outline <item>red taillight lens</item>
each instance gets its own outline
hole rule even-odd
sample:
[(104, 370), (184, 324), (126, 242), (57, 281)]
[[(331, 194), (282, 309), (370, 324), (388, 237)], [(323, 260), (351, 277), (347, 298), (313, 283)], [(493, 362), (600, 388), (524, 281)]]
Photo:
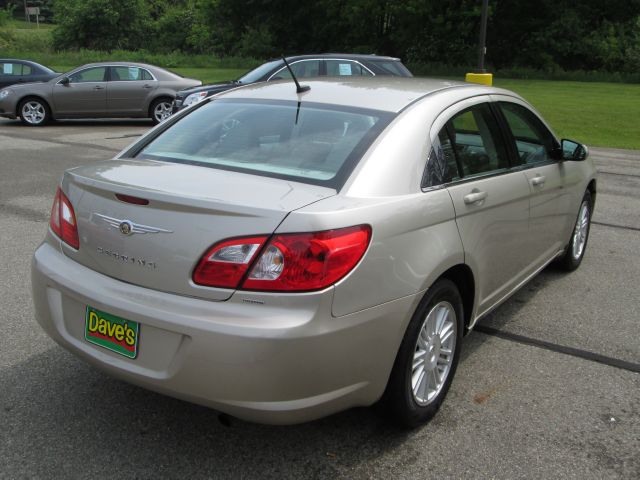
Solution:
[(242, 285), (242, 289), (269, 291), (308, 291), (322, 289), (338, 281), (351, 271), (361, 259), (368, 247), (371, 235), (371, 228), (367, 225), (313, 233), (287, 234), (274, 235), (259, 258), (253, 266), (249, 275)]
[(76, 249), (79, 249), (79, 239), (75, 214), (72, 205), (60, 188), (58, 188), (54, 200), (51, 213), (50, 226), (53, 232), (66, 243)]
[(207, 286), (225, 288), (237, 288), (250, 266), (252, 261), (269, 236), (257, 236), (245, 238), (227, 240), (213, 246), (201, 259), (193, 274), (193, 281), (197, 284)]
[(281, 234), (273, 236), (265, 246), (268, 236), (259, 236), (226, 240), (213, 246), (202, 258), (194, 271), (193, 280), (196, 284), (215, 287), (267, 291), (309, 291), (322, 289), (338, 281), (350, 272), (360, 260), (368, 247), (371, 236), (371, 228), (366, 225), (313, 233)]

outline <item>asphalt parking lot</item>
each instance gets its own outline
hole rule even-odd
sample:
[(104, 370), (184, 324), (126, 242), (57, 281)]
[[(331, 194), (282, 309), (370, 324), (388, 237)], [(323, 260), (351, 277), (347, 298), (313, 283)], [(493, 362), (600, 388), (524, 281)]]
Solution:
[(50, 340), (35, 322), (30, 294), (29, 259), (44, 235), (55, 188), (64, 168), (109, 158), (149, 128), (150, 123), (130, 121), (62, 122), (43, 128), (26, 128), (15, 122), (0, 119), (0, 388), (0, 478), (392, 478), (640, 478), (640, 290), (640, 152), (591, 149), (600, 173), (596, 210), (585, 260), (579, 270), (567, 276), (551, 267), (541, 273), (465, 338), (460, 365), (449, 395), (437, 417), (424, 427), (408, 432), (395, 429), (373, 408), (354, 409), (313, 423), (288, 427), (263, 426), (235, 420), (220, 422), (217, 412), (166, 397), (117, 381), (83, 363)]

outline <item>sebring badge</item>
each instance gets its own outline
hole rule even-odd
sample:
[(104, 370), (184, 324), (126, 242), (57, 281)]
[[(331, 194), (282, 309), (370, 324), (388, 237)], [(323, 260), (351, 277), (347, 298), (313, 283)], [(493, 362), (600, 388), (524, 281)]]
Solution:
[(143, 234), (152, 233), (174, 233), (170, 230), (135, 223), (129, 220), (123, 219), (119, 219), (96, 213), (91, 214), (100, 218), (110, 226), (110, 227), (118, 229), (123, 235)]

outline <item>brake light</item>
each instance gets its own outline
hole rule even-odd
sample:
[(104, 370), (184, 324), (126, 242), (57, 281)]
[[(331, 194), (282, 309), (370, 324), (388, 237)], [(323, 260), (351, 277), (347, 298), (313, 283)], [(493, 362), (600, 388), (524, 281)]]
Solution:
[(314, 233), (279, 234), (274, 236), (266, 243), (268, 236), (260, 236), (227, 240), (215, 245), (203, 256), (193, 274), (193, 279), (196, 284), (226, 288), (237, 288), (262, 291), (309, 291), (322, 289), (337, 282), (351, 271), (361, 259), (368, 247), (371, 235), (371, 228), (367, 225), (351, 227)]
[(361, 259), (369, 244), (372, 229), (366, 225), (313, 233), (285, 234), (274, 235), (253, 267), (249, 275), (242, 285), (242, 289), (269, 291), (308, 291), (322, 289), (337, 282), (351, 271)]
[(50, 227), (55, 234), (66, 243), (75, 249), (79, 249), (79, 239), (75, 214), (73, 207), (67, 197), (62, 191), (60, 187), (58, 187), (53, 203), (50, 220)]
[(202, 258), (194, 271), (193, 280), (196, 284), (207, 286), (225, 288), (237, 288), (240, 282), (246, 273), (254, 257), (269, 236), (257, 236), (253, 237), (227, 240), (214, 245)]

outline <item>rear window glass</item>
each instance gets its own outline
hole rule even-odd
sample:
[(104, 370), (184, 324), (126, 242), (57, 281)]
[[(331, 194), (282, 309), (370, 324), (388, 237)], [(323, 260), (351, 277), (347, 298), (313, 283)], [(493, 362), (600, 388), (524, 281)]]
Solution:
[(412, 75), (409, 71), (401, 62), (397, 61), (371, 61), (383, 72), (382, 74), (405, 77), (409, 77)]
[(196, 164), (217, 168), (293, 180), (336, 188), (340, 187), (366, 149), (393, 117), (393, 113), (296, 102), (267, 102), (217, 99), (194, 110), (170, 127), (147, 145), (137, 154), (137, 158)]

